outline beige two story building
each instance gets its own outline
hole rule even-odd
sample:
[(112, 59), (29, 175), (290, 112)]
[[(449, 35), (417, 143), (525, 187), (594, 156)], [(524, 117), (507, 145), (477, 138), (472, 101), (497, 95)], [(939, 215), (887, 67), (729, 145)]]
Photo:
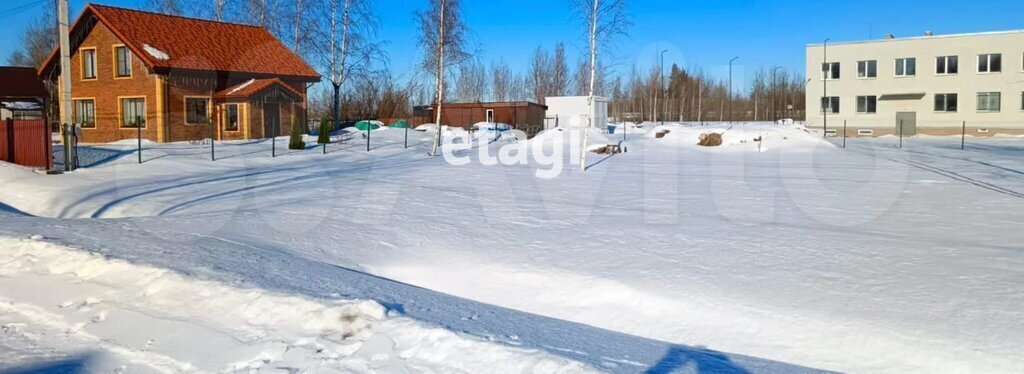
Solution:
[(1013, 31), (944, 35), (926, 33), (922, 36), (901, 38), (890, 36), (880, 40), (811, 44), (806, 47), (807, 85), (807, 126), (824, 129), (830, 134), (841, 135), (845, 122), (848, 136), (878, 136), (898, 133), (901, 127), (903, 134), (959, 135), (966, 123), (967, 135), (986, 136), (998, 134), (1024, 134), (1024, 30)]

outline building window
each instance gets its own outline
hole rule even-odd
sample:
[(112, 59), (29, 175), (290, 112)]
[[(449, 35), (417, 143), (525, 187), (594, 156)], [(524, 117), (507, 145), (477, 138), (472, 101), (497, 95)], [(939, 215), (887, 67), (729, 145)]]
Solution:
[(95, 128), (95, 101), (92, 99), (73, 99), (74, 115), (74, 122), (84, 128)]
[(225, 106), (226, 111), (224, 129), (227, 131), (238, 131), (239, 127), (239, 113), (238, 104), (229, 104)]
[(877, 60), (868, 60), (866, 61), (858, 61), (858, 78), (877, 78)]
[(132, 76), (131, 61), (131, 54), (129, 49), (124, 46), (117, 46), (115, 49), (115, 55), (116, 67), (115, 76), (120, 78)]
[(82, 55), (82, 79), (96, 79), (96, 61), (95, 59), (96, 53), (95, 49), (81, 49)]
[(941, 75), (951, 75), (958, 74), (958, 56), (941, 56), (936, 58), (936, 74)]
[(209, 123), (208, 108), (209, 99), (203, 98), (186, 98), (186, 124), (205, 124)]
[(822, 107), (822, 113), (829, 114), (838, 114), (840, 109), (839, 98), (838, 96), (834, 96), (830, 97), (822, 97), (821, 101)]
[(935, 112), (957, 112), (957, 94), (950, 93), (946, 94), (935, 94)]
[(835, 80), (840, 79), (840, 62), (827, 62), (822, 64), (822, 80)]
[(857, 113), (867, 114), (871, 114), (876, 113), (877, 101), (877, 96), (857, 96)]
[(1001, 72), (1001, 54), (983, 54), (978, 56), (978, 73), (990, 73)]
[(1001, 108), (1000, 109), (1001, 99), (1001, 93), (997, 92), (983, 92), (977, 94), (977, 106), (979, 112), (999, 112)]
[(900, 58), (895, 60), (895, 76), (900, 77), (916, 76), (916, 58)]
[(1021, 104), (1021, 110), (1024, 111), (1024, 92), (1022, 92), (1021, 99), (1022, 97)]
[(144, 98), (122, 98), (120, 101), (121, 110), (120, 127), (125, 128), (145, 127), (146, 110)]

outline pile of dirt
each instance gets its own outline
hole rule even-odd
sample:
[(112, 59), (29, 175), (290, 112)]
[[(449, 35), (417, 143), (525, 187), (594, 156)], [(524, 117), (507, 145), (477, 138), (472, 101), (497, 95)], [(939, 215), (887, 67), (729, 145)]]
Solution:
[(707, 147), (711, 147), (720, 146), (722, 143), (722, 133), (705, 133), (700, 135), (698, 145)]
[(609, 154), (607, 155), (621, 153), (625, 152), (625, 149), (617, 144), (609, 144), (603, 146), (592, 148), (591, 152), (598, 154)]
[(663, 138), (671, 131), (664, 129), (656, 132), (655, 137), (659, 139)]

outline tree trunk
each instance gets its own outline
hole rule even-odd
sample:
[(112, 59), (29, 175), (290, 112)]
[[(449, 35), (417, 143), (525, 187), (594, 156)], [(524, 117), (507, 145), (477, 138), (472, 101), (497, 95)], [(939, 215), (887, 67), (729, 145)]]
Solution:
[(589, 37), (590, 47), (590, 74), (588, 108), (588, 125), (584, 130), (584, 135), (583, 146), (581, 150), (581, 171), (586, 171), (586, 165), (589, 143), (589, 136), (591, 128), (594, 124), (594, 92), (596, 76), (597, 42), (598, 9), (599, 0), (593, 0), (593, 7), (591, 17), (591, 29)]
[(431, 152), (431, 156), (436, 156), (442, 139), (441, 133), (442, 129), (441, 120), (442, 122), (442, 109), (444, 96), (445, 48), (444, 50), (445, 38), (445, 14), (446, 0), (440, 0), (440, 16), (438, 40), (438, 44), (437, 87), (437, 105), (435, 105), (435, 115), (436, 123), (435, 134)]

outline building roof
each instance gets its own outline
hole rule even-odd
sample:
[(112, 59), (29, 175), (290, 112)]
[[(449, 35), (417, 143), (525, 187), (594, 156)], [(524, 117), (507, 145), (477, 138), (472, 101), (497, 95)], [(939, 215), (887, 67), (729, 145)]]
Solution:
[[(202, 71), (231, 72), (270, 76), (286, 76), (318, 81), (320, 76), (315, 70), (262, 27), (213, 21), (161, 14), (95, 4), (88, 4), (72, 27), (72, 35), (89, 31), (95, 20), (104, 24), (142, 61), (149, 67), (159, 72), (175, 69)], [(58, 52), (56, 48), (40, 70), (40, 74), (55, 62)], [(71, 38), (79, 41), (84, 38)]]
[[(907, 37), (895, 37), (891, 39), (887, 38), (866, 40), (852, 41), (829, 42), (828, 46), (855, 44), (878, 43), (893, 42), (915, 40), (923, 40), (965, 37), (984, 36), (1001, 35), (1018, 34), (1024, 34), (1024, 30), (1006, 30), (1004, 31), (995, 31), (983, 32), (965, 33), (938, 35), (923, 35)], [(809, 43), (806, 47), (821, 47), (825, 43)]]
[(0, 67), (0, 82), (4, 82), (0, 86), (0, 99), (44, 99), (47, 95), (46, 88), (34, 69), (30, 67)]
[(219, 99), (242, 98), (247, 98), (262, 92), (271, 87), (276, 86), (281, 88), (286, 92), (301, 97), (303, 96), (278, 78), (272, 78), (270, 79), (252, 79), (228, 88), (216, 93), (214, 97)]

